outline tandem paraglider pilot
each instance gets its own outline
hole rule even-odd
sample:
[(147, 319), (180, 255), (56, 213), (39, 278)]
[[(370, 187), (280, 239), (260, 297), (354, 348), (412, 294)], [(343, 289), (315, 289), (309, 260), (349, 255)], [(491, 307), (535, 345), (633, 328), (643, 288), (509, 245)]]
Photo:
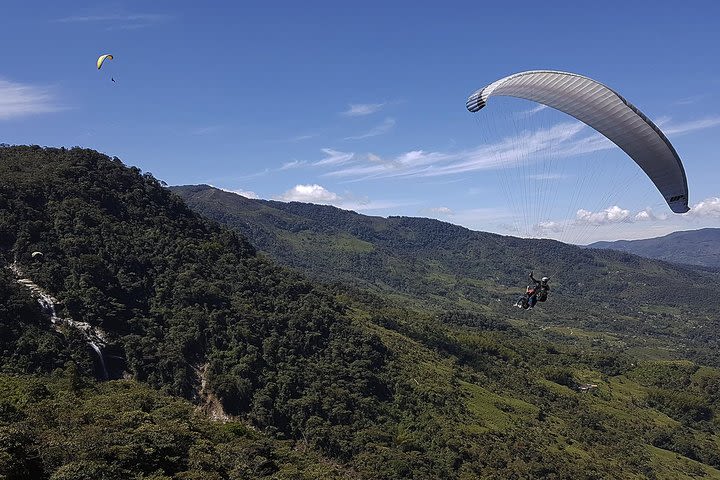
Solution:
[(525, 310), (534, 308), (538, 301), (542, 302), (546, 301), (550, 290), (548, 277), (543, 277), (539, 280), (535, 279), (532, 272), (530, 272), (529, 277), (533, 283), (527, 286), (525, 295), (523, 295), (514, 305)]

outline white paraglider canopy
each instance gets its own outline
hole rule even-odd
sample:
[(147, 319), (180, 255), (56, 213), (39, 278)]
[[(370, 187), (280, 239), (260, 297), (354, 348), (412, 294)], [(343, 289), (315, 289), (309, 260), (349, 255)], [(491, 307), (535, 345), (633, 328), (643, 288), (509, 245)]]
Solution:
[(599, 132), (629, 155), (648, 176), (660, 192), (673, 212), (684, 213), (688, 211), (688, 186), (684, 168), (678, 154), (662, 131), (638, 109), (612, 89), (590, 78), (577, 74), (555, 71), (526, 71), (500, 79), (473, 93), (467, 100), (468, 111), (476, 112), (483, 108), (491, 96), (510, 96), (537, 102), (568, 114)]

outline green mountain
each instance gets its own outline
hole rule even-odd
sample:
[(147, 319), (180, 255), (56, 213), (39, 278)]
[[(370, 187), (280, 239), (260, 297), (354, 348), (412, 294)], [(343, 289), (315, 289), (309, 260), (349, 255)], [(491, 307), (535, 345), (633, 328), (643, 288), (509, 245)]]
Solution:
[[(295, 273), (279, 268), (256, 255), (253, 247), (233, 233), (197, 216), (155, 179), (106, 156), (88, 150), (43, 149), (39, 147), (0, 147), (0, 256), (5, 266), (16, 265), (27, 277), (59, 299), (58, 316), (98, 328), (105, 340), (104, 356), (113, 360), (110, 377), (128, 376), (168, 393), (206, 403), (216, 400), (226, 414), (246, 416), (256, 427), (271, 430), (283, 437), (306, 437), (310, 444), (343, 460), (351, 457), (357, 448), (348, 433), (376, 427), (386, 421), (382, 410), (389, 392), (377, 374), (387, 361), (386, 350), (375, 337), (355, 327), (334, 298)], [(86, 375), (99, 370), (81, 333), (70, 322), (56, 329), (47, 320), (39, 322), (39, 308), (28, 310), (27, 302), (14, 308), (15, 315), (3, 316), (3, 341), (8, 343), (1, 353), (4, 368), (27, 373), (51, 372), (66, 360), (74, 360)]]
[(641, 240), (622, 240), (610, 242), (597, 242), (588, 246), (592, 248), (609, 249), (622, 251), (649, 258), (664, 260), (669, 262), (702, 266), (714, 268), (720, 268), (720, 228), (706, 228), (697, 230), (675, 232), (661, 237)]
[[(566, 479), (633, 478), (720, 478), (718, 419), (720, 377), (711, 343), (717, 336), (717, 314), (692, 297), (703, 298), (702, 281), (716, 279), (712, 274), (614, 252), (587, 251), (552, 242), (534, 242), (482, 234), (422, 219), (374, 219), (332, 209), (304, 206), (308, 229), (286, 234), (289, 242), (307, 246), (293, 250), (316, 263), (333, 248), (316, 247), (316, 235), (363, 259), (353, 238), (364, 240), (380, 266), (375, 276), (368, 265), (349, 263), (318, 282), (255, 251), (270, 249), (196, 213), (150, 175), (91, 150), (33, 147), (0, 147), (0, 259), (7, 268), (0, 275), (0, 478), (346, 478), (377, 479), (545, 478)], [(507, 305), (527, 267), (557, 272), (552, 300), (525, 316)], [(646, 298), (648, 283), (662, 279), (681, 290), (678, 298)], [(317, 225), (316, 213), (345, 220), (355, 233), (327, 232)], [(617, 290), (599, 308), (581, 284)], [(256, 214), (294, 222), (304, 216), (271, 210)], [(342, 254), (308, 271), (314, 279)], [(259, 229), (272, 233), (265, 222), (251, 221)]]
[[(660, 340), (667, 351), (679, 351), (719, 366), (717, 335), (720, 306), (710, 300), (720, 277), (715, 273), (645, 259), (625, 253), (585, 249), (548, 240), (522, 239), (475, 231), (436, 220), (402, 217), (370, 217), (328, 206), (249, 199), (205, 185), (172, 187), (195, 211), (236, 229), (267, 255), (281, 263), (302, 270), (321, 282), (346, 282), (413, 303), (424, 302), (424, 308), (467, 309), (495, 318), (511, 318), (521, 323), (529, 321), (617, 334), (637, 350), (645, 350), (649, 340), (654, 350)], [(511, 306), (524, 289), (529, 271), (551, 277), (552, 298), (529, 316), (521, 314)]]

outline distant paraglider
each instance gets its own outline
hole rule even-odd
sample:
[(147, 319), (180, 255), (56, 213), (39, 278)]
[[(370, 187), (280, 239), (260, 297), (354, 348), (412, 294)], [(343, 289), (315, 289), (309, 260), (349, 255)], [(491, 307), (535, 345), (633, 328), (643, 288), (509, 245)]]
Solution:
[(113, 60), (113, 55), (109, 54), (105, 54), (100, 56), (99, 56), (97, 60), (97, 67), (98, 71), (102, 67), (103, 63), (107, 60)]
[[(113, 57), (114, 58), (112, 54), (106, 54), (99, 56), (96, 63), (98, 71), (99, 70), (103, 67), (103, 65), (106, 60), (113, 60)], [(114, 77), (111, 77), (111, 82), (116, 83)]]
[(32, 251), (31, 257), (34, 258), (41, 258), (45, 255), (41, 252), (37, 251), (33, 252)]

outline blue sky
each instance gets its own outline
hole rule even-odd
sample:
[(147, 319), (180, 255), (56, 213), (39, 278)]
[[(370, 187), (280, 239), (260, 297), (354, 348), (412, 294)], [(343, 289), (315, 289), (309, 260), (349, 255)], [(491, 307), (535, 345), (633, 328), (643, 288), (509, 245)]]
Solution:
[[(531, 236), (547, 236), (578, 243), (602, 239), (650, 237), (674, 230), (720, 225), (720, 184), (717, 171), (720, 131), (720, 40), (717, 29), (719, 2), (539, 2), (235, 2), (49, 2), (5, 0), (0, 10), (0, 143), (90, 147), (118, 157), (171, 184), (205, 183), (259, 198), (327, 203), (373, 215), (405, 215), (434, 217), (476, 229)], [(691, 213), (681, 216), (672, 214), (650, 183), (618, 148), (599, 148), (573, 158), (532, 160), (530, 171), (490, 168), (477, 151), (532, 131), (547, 140), (582, 146), (594, 141), (586, 128), (567, 138), (576, 125), (568, 116), (521, 101), (496, 102), (492, 119), (476, 118), (464, 108), (466, 97), (475, 90), (508, 74), (531, 69), (556, 69), (585, 74), (618, 90), (664, 129), (684, 161), (690, 186)], [(104, 52), (116, 57), (97, 72), (94, 62)], [(434, 174), (418, 173), (418, 166), (430, 167)], [(538, 230), (538, 224), (563, 227)]]

